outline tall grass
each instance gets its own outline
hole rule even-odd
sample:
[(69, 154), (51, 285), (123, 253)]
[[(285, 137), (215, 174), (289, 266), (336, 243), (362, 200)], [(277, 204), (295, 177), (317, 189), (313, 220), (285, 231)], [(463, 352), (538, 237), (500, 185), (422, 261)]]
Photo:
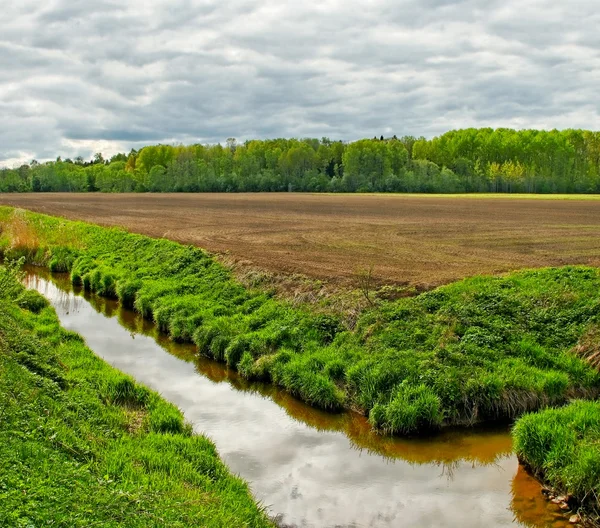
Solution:
[(243, 286), (234, 280), (230, 272), (201, 249), (87, 224), (0, 208), (0, 221), (3, 225), (0, 249), (8, 257), (17, 255), (10, 232), (15, 216), (35, 235), (37, 246), (29, 251), (45, 257), (44, 263), (55, 262), (55, 269), (69, 269), (73, 283), (104, 296), (114, 297), (152, 321), (175, 340), (196, 343), (199, 353), (226, 363), (247, 378), (271, 381), (311, 404), (330, 410), (353, 407), (369, 415), (373, 426), (390, 433), (413, 434), (451, 424), (469, 424), (488, 421), (510, 421), (528, 411), (564, 404), (573, 397), (594, 397), (600, 390), (600, 376), (581, 351), (600, 314), (600, 273), (596, 268), (572, 266), (520, 272), (502, 277), (477, 277), (461, 281), (415, 297), (383, 302), (363, 312), (351, 330), (337, 316), (277, 300), (268, 292)]
[(528, 414), (518, 420), (513, 430), (515, 449), (521, 461), (531, 468), (535, 474), (560, 492), (572, 496), (587, 509), (600, 513), (600, 402), (578, 401), (563, 408), (546, 410), (535, 414)]
[(37, 314), (21, 307), (18, 301), (25, 291), (18, 281), (16, 269), (0, 266), (0, 472), (0, 526), (122, 526), (126, 527), (201, 526), (220, 528), (224, 526), (268, 527), (272, 525), (260, 507), (254, 503), (245, 483), (232, 475), (218, 457), (215, 447), (206, 438), (194, 435), (178, 410), (155, 393), (107, 365), (90, 351), (79, 336), (60, 327), (55, 313), (38, 293), (29, 292), (26, 308), (35, 307)]

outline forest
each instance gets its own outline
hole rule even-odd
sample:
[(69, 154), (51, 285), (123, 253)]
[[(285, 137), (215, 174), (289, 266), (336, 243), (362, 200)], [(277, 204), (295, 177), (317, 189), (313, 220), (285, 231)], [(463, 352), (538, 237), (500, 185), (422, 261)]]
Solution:
[(452, 131), (431, 139), (410, 136), (366, 139), (349, 143), (327, 139), (286, 139), (252, 140), (241, 143), (230, 137), (224, 145), (151, 145), (106, 159), (99, 152), (91, 160), (58, 158), (54, 161), (40, 163), (34, 160), (17, 168), (0, 168), (0, 192), (330, 192), (475, 193), (600, 193), (600, 132), (570, 129), (558, 131), (471, 128)]

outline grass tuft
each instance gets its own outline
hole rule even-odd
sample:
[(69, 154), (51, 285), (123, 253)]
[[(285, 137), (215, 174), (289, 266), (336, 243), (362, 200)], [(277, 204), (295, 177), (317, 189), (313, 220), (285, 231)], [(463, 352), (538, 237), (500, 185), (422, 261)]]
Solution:
[(557, 409), (548, 409), (541, 412), (526, 415), (519, 419), (513, 429), (514, 446), (519, 459), (524, 463), (541, 479), (558, 491), (574, 498), (588, 511), (600, 513), (600, 504), (598, 500), (600, 496), (600, 402), (577, 401), (565, 407)]
[(416, 387), (404, 383), (398, 387), (387, 405), (376, 404), (370, 415), (370, 421), (373, 426), (391, 434), (413, 434), (417, 432), (438, 430), (442, 426), (443, 418), (440, 398), (423, 384)]

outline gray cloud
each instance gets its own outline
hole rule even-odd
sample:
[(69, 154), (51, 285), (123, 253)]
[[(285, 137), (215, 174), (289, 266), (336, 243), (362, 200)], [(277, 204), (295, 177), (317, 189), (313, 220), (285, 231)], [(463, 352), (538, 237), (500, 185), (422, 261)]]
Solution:
[(0, 165), (11, 165), (34, 158), (90, 156), (98, 149), (109, 155), (148, 143), (222, 142), (227, 137), (327, 136), (347, 140), (389, 133), (432, 136), (451, 128), (471, 126), (556, 127), (600, 128), (600, 106), (596, 98), (600, 87), (600, 17), (595, 0), (424, 0), (393, 0), (300, 2), (267, 0), (161, 0), (122, 2), (111, 1), (53, 0), (41, 5), (35, 0), (8, 3), (0, 13), (0, 108), (3, 126), (0, 132)]

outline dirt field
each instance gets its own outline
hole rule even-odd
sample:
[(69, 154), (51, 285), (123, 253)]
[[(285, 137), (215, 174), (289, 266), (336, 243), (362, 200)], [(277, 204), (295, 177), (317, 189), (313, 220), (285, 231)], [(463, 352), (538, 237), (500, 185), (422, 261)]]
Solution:
[(12, 205), (45, 213), (107, 225), (123, 226), (132, 231), (197, 245), (216, 253), (228, 253), (238, 261), (275, 272), (298, 273), (344, 285), (355, 283), (357, 271), (371, 267), (378, 282), (429, 287), (471, 275), (495, 273), (526, 267), (572, 264), (600, 265), (600, 200), (549, 200), (512, 198), (373, 195), (227, 194), (103, 195), (99, 194), (0, 194), (0, 204)]

